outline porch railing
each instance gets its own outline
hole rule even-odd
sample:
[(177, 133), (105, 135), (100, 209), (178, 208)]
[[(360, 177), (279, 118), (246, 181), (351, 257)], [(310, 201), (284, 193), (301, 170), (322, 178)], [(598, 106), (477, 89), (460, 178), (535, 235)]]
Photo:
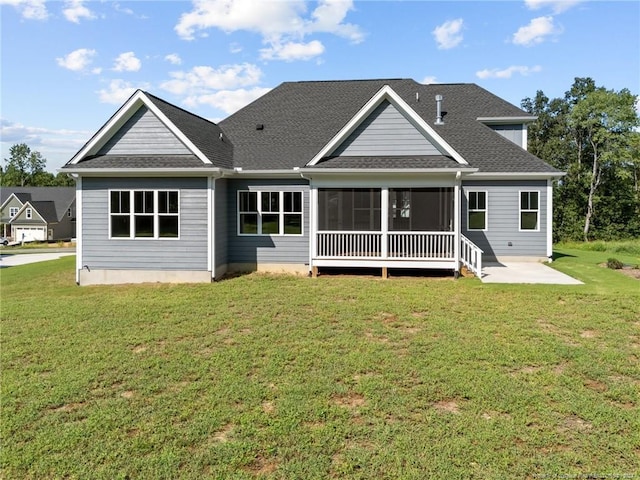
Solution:
[(482, 257), (483, 251), (476, 245), (463, 235), (461, 235), (461, 250), (460, 255), (462, 264), (465, 266), (478, 277), (480, 277), (482, 270)]
[(455, 232), (391, 232), (384, 234), (380, 232), (362, 232), (324, 231), (317, 233), (317, 253), (316, 258), (341, 258), (410, 259), (453, 260), (455, 256)]

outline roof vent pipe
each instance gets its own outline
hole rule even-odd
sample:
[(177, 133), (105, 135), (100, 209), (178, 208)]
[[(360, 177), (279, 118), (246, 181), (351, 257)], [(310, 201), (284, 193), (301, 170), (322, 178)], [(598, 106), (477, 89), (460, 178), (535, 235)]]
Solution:
[(444, 123), (442, 119), (442, 104), (443, 96), (441, 95), (436, 95), (435, 97), (437, 109), (437, 114), (436, 118), (435, 125), (443, 125)]

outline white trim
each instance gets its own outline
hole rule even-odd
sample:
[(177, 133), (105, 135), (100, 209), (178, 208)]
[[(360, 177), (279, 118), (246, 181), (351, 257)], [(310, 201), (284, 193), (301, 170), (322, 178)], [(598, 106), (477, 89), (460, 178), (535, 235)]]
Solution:
[(318, 191), (316, 186), (310, 184), (309, 187), (310, 197), (309, 202), (309, 230), (310, 240), (309, 263), (310, 270), (315, 264), (313, 259), (317, 256), (317, 241), (316, 234), (318, 230)]
[(477, 178), (485, 180), (543, 180), (560, 178), (566, 174), (566, 172), (512, 172), (479, 172), (475, 173), (468, 174), (468, 179), (475, 179)]
[(381, 216), (380, 225), (380, 232), (383, 233), (381, 241), (381, 252), (388, 252), (389, 234), (388, 236), (389, 230), (389, 186), (385, 186), (380, 189), (381, 200), (380, 205), (380, 212)]
[(9, 208), (9, 218), (12, 218), (16, 216), (20, 209), (20, 207), (14, 206), (13, 206)]
[(19, 203), (20, 205), (21, 206), (17, 208), (21, 208), (23, 205), (22, 201), (12, 192), (7, 198), (3, 204), (1, 205), (0, 206), (0, 211), (3, 211), (5, 207), (12, 197), (16, 199)]
[[(108, 214), (108, 240), (140, 241), (157, 240), (178, 241), (181, 237), (181, 193), (180, 189), (172, 188), (161, 188), (157, 189), (141, 188), (115, 188), (107, 190)], [(159, 192), (176, 192), (178, 195), (178, 213), (159, 213)], [(169, 216), (178, 218), (178, 235), (175, 237), (164, 237), (159, 235), (159, 222), (160, 216)], [(112, 192), (129, 192), (129, 213), (111, 213), (111, 196)], [(153, 213), (147, 213), (135, 212), (135, 192), (153, 192)], [(135, 220), (136, 216), (140, 216), (153, 217), (153, 236), (135, 237)], [(129, 231), (129, 236), (120, 236), (114, 237), (112, 234), (112, 222), (111, 220), (113, 215), (124, 216), (128, 215), (130, 220)]]
[(83, 243), (82, 231), (83, 225), (83, 212), (82, 177), (75, 178), (76, 184), (76, 257), (76, 284), (80, 285), (80, 272), (83, 267), (83, 249), (82, 251)]
[[(469, 232), (477, 232), (481, 231), (484, 232), (488, 231), (489, 217), (488, 215), (489, 211), (489, 190), (478, 189), (471, 187), (473, 188), (465, 188), (465, 196), (467, 200), (467, 221), (466, 230)], [(469, 193), (485, 193), (485, 209), (474, 209), (473, 212), (479, 212), (484, 211), (485, 215), (485, 227), (482, 229), (470, 228), (469, 215), (472, 211), (469, 204)]]
[(460, 270), (460, 262), (461, 254), (460, 250), (461, 246), (461, 185), (461, 173), (457, 173), (454, 189), (454, 231), (455, 235), (454, 244), (454, 254), (456, 261), (455, 271), (457, 274)]
[(214, 216), (215, 208), (215, 177), (207, 177), (207, 216), (208, 220), (207, 237), (207, 264), (213, 279), (215, 276), (215, 220)]
[(502, 125), (524, 123), (531, 123), (537, 120), (538, 116), (529, 115), (524, 116), (520, 116), (484, 117), (477, 117), (476, 120), (487, 125)]
[(370, 174), (374, 173), (395, 174), (412, 174), (416, 173), (429, 174), (448, 174), (455, 175), (460, 171), (471, 175), (480, 169), (470, 167), (462, 170), (449, 168), (405, 168), (401, 169), (385, 168), (379, 168), (375, 169), (371, 168), (362, 168), (358, 169), (352, 168), (310, 168), (306, 167), (300, 171), (305, 174), (333, 174), (337, 173), (344, 174)]
[(68, 165), (75, 165), (87, 156), (96, 154), (106, 143), (137, 111), (141, 106), (145, 106), (195, 155), (205, 164), (213, 163), (174, 125), (159, 109), (142, 90), (137, 90), (116, 112), (69, 162)]
[[(268, 186), (261, 187), (254, 189), (236, 190), (236, 212), (237, 224), (236, 235), (240, 237), (297, 237), (304, 236), (304, 191), (295, 189), (283, 189), (279, 187), (272, 188)], [(279, 212), (262, 212), (262, 193), (278, 193)], [(240, 219), (241, 214), (255, 214), (257, 215), (257, 233), (242, 233)], [(300, 212), (285, 212), (285, 206), (284, 197), (285, 193), (296, 193), (300, 194), (301, 208)], [(262, 233), (262, 219), (263, 215), (275, 215), (278, 214), (278, 229), (280, 233)], [(256, 193), (256, 211), (240, 211), (240, 193)], [(301, 224), (301, 233), (285, 233), (285, 215), (299, 215)]]
[(459, 164), (468, 165), (468, 162), (456, 151), (420, 116), (388, 85), (384, 85), (345, 125), (312, 159), (306, 166), (314, 166), (338, 147), (373, 111), (377, 107), (385, 100), (387, 100), (409, 118), (415, 126), (434, 141), (439, 150), (443, 150), (446, 154), (451, 155)]
[(32, 220), (33, 218), (33, 208), (31, 207), (27, 207), (25, 210), (25, 220)]
[(527, 124), (522, 123), (522, 148), (526, 151), (528, 151), (528, 128)]
[[(531, 233), (540, 231), (540, 225), (541, 221), (540, 217), (541, 211), (540, 204), (541, 198), (541, 191), (533, 189), (524, 189), (518, 191), (518, 198), (517, 200), (519, 209), (518, 210), (518, 231), (526, 233), (531, 231)], [(537, 193), (537, 209), (530, 209), (523, 210), (522, 205), (522, 193)], [(522, 218), (521, 216), (523, 212), (526, 213), (530, 213), (534, 212), (537, 214), (536, 219), (536, 229), (522, 229)]]
[(547, 182), (547, 195), (546, 224), (547, 232), (546, 230), (547, 250), (547, 257), (550, 261), (553, 256), (553, 186), (552, 181), (550, 178)]
[(128, 168), (124, 169), (118, 168), (71, 168), (65, 167), (57, 171), (64, 173), (81, 175), (85, 176), (114, 178), (114, 176), (121, 177), (138, 177), (142, 175), (146, 177), (186, 176), (196, 176), (201, 177), (206, 175), (223, 173), (225, 171), (216, 167), (205, 167), (187, 168), (183, 167), (177, 168)]

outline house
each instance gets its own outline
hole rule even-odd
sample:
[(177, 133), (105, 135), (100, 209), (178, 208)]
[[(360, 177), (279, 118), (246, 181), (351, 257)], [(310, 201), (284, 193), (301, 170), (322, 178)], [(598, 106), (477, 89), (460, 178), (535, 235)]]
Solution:
[(75, 194), (75, 188), (71, 187), (3, 187), (0, 191), (0, 219), (3, 235), (15, 242), (48, 241), (67, 240), (75, 237), (76, 217)]
[(527, 125), (536, 118), (474, 84), (443, 84), (423, 85), (409, 79), (286, 82), (216, 125), (144, 91), (137, 91), (61, 170), (76, 177), (78, 235), (76, 271), (78, 284), (156, 281), (208, 282), (232, 271), (288, 271), (314, 275), (324, 267), (349, 267), (394, 268), (447, 269), (457, 275), (462, 265), (480, 274), (483, 261), (507, 259), (546, 259), (552, 256), (552, 181), (563, 174), (527, 151)]

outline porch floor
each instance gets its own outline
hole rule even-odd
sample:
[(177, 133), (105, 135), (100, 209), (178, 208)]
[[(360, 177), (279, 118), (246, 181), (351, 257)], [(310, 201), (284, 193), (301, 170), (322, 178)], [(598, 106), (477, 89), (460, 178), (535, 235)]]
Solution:
[(503, 263), (486, 263), (483, 265), (481, 281), (484, 283), (508, 283), (531, 284), (548, 284), (579, 285), (584, 283), (552, 268), (542, 263), (534, 262), (505, 262)]

